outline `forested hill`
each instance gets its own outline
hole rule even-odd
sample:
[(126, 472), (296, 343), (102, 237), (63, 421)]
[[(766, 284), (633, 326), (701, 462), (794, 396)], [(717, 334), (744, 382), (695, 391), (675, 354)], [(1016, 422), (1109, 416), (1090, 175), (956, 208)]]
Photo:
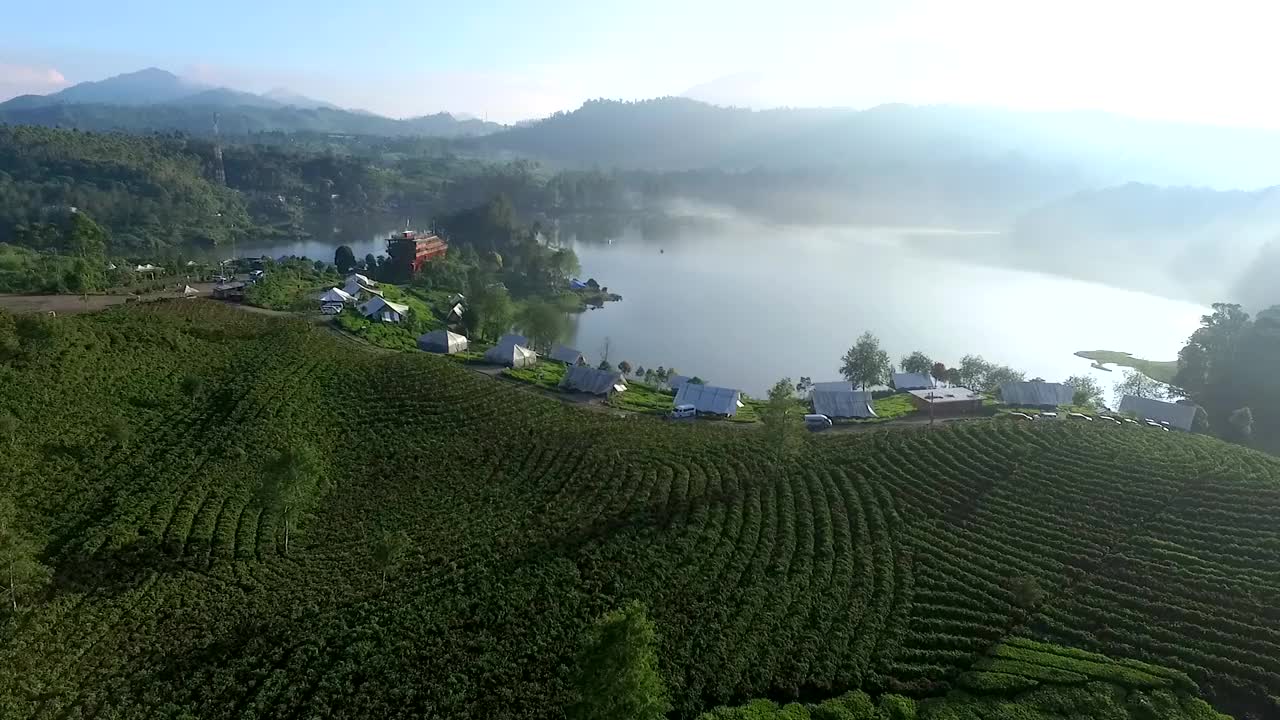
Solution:
[[(1128, 706), (1142, 697), (1096, 683), (1200, 693), (1223, 712), (1270, 720), (1280, 711), (1280, 460), (1204, 436), (1107, 423), (975, 421), (944, 428), (801, 437), (791, 446), (768, 443), (752, 432), (587, 412), (421, 353), (373, 353), (302, 320), (265, 317), (204, 299), (135, 305), (80, 317), (0, 317), (0, 516), (19, 609), (0, 602), (0, 715), (7, 717), (308, 717), (561, 718), (580, 697), (573, 666), (594, 619), (641, 600), (656, 631), (654, 664), (678, 720), (753, 698), (813, 703), (858, 689), (874, 696), (940, 697), (962, 687), (989, 693), (1025, 691), (1041, 682), (1066, 685), (1055, 697), (1064, 716), (1103, 694)], [(1045, 717), (1003, 702), (946, 718)], [(1168, 718), (1158, 703), (1107, 717)]]

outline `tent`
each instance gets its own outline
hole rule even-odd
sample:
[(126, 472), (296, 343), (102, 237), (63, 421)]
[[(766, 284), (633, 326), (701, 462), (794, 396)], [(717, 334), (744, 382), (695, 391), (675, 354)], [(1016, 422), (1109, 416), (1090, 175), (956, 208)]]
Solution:
[[(844, 383), (845, 387), (813, 390), (811, 398), (814, 412), (832, 418), (865, 418), (876, 417), (872, 402), (872, 391), (853, 390), (849, 383)], [(824, 383), (824, 385), (832, 385), (836, 383)]]
[(459, 303), (455, 303), (450, 309), (450, 310), (446, 316), (446, 321), (451, 322), (457, 322), (461, 320), (464, 312), (463, 306)]
[(466, 296), (460, 293), (454, 293), (448, 300), (448, 304), (452, 306), (466, 301)]
[(371, 319), (392, 323), (398, 323), (404, 320), (409, 310), (409, 306), (387, 301), (380, 297), (375, 297), (359, 307), (360, 312), (365, 316)]
[(1071, 386), (1060, 383), (1036, 382), (1009, 382), (1000, 385), (1001, 401), (1007, 405), (1030, 407), (1055, 407), (1072, 404), (1074, 396), (1074, 390)]
[(185, 285), (181, 292), (184, 297), (194, 297), (198, 295), (199, 291), (189, 285)]
[(893, 373), (892, 378), (893, 387), (898, 391), (906, 391), (929, 388), (934, 388), (936, 385), (935, 381), (928, 375), (921, 373)]
[(588, 286), (584, 283), (576, 279), (571, 279), (570, 284), (570, 290), (585, 290)]
[(424, 334), (418, 338), (417, 345), (423, 351), (446, 354), (452, 354), (466, 350), (468, 346), (468, 339), (462, 335), (441, 329)]
[(354, 273), (346, 277), (345, 282), (349, 285), (354, 283), (356, 284), (363, 285), (370, 288), (376, 288), (379, 284), (363, 274)]
[(552, 349), (549, 355), (550, 359), (572, 366), (585, 364), (586, 360), (582, 353), (575, 349), (561, 345), (556, 345)]
[(493, 347), (485, 353), (485, 360), (491, 363), (504, 365), (514, 368), (522, 368), (534, 365), (537, 361), (537, 354), (525, 347), (517, 344), (500, 344)]
[(504, 334), (495, 344), (495, 346), (512, 345), (518, 345), (528, 347), (529, 343), (527, 338), (525, 336), (516, 334)]
[(728, 416), (734, 416), (738, 408), (743, 407), (740, 390), (686, 382), (678, 390), (674, 401), (676, 405), (691, 404), (699, 413), (709, 413)]
[(578, 366), (570, 366), (559, 386), (564, 389), (599, 395), (605, 395), (626, 390), (626, 385), (621, 372), (613, 372)]
[(1189, 404), (1182, 404), (1128, 395), (1124, 395), (1118, 409), (1121, 414), (1132, 412), (1140, 418), (1152, 420), (1162, 423), (1167, 423), (1171, 427), (1187, 431), (1191, 429), (1196, 414), (1197, 406)]
[(363, 297), (383, 297), (382, 291), (378, 290), (373, 287), (349, 280), (344, 288), (344, 292), (356, 298)]
[(356, 298), (343, 290), (335, 287), (322, 294), (318, 297), (319, 302), (323, 304), (340, 303), (356, 303)]

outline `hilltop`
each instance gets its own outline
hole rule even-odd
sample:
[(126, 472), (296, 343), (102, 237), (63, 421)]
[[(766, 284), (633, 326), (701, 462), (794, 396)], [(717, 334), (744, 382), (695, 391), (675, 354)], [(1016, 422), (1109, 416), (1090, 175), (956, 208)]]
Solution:
[[(754, 698), (816, 702), (854, 690), (928, 698), (965, 686), (964, 673), (1000, 671), (981, 662), (1000, 643), (1022, 636), (1180, 671), (1221, 711), (1280, 717), (1280, 615), (1272, 600), (1280, 588), (1280, 460), (1201, 436), (1079, 424), (976, 422), (949, 429), (807, 439), (783, 457), (754, 434), (581, 412), (420, 353), (368, 353), (303, 321), (268, 318), (207, 301), (171, 301), (65, 318), (0, 316), (0, 416), (5, 416), (0, 492), (53, 581), (21, 587), (19, 614), (0, 621), (0, 715), (158, 716), (559, 717), (571, 697), (569, 668), (584, 626), (635, 598), (646, 602), (659, 634), (659, 668), (680, 719)], [(273, 491), (284, 451), (304, 471), (285, 496)], [(404, 532), (409, 546), (397, 563), (376, 552), (385, 534)]]

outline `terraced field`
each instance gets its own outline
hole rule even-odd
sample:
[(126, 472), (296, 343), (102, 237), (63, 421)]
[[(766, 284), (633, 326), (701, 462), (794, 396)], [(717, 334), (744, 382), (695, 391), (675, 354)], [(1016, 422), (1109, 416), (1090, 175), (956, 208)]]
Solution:
[[(968, 423), (952, 428), (809, 438), (783, 461), (753, 433), (580, 412), (422, 354), (369, 353), (303, 325), (197, 301), (152, 304), (57, 320), (0, 318), (0, 412), (19, 419), (13, 444), (1, 444), (0, 491), (11, 496), (55, 577), (48, 589), (0, 624), (0, 717), (560, 717), (570, 698), (570, 664), (580, 632), (593, 618), (632, 599), (643, 600), (660, 633), (660, 668), (679, 718), (756, 698), (816, 701), (854, 689), (922, 698), (972, 686), (993, 648), (1022, 636), (1180, 670), (1222, 711), (1280, 717), (1280, 460), (1195, 436), (1089, 424)], [(284, 552), (285, 511), (261, 492), (274, 453), (303, 444), (315, 450), (321, 476)], [(384, 583), (373, 548), (386, 530), (405, 530), (412, 549)], [(133, 429), (125, 440), (103, 430), (120, 417)]]

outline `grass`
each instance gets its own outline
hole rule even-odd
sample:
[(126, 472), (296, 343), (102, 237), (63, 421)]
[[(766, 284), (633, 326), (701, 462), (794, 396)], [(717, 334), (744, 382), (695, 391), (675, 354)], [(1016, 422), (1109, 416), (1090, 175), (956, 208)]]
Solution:
[(1164, 383), (1171, 383), (1177, 371), (1177, 361), (1156, 361), (1132, 357), (1131, 353), (1109, 350), (1095, 350), (1091, 351), (1077, 351), (1074, 355), (1091, 360), (1100, 365), (1112, 364), (1137, 370), (1151, 379)]
[(509, 368), (503, 371), (503, 376), (549, 390), (557, 390), (566, 373), (567, 367), (560, 363), (552, 361), (545, 361), (539, 360), (533, 367), (516, 369), (517, 368)]

